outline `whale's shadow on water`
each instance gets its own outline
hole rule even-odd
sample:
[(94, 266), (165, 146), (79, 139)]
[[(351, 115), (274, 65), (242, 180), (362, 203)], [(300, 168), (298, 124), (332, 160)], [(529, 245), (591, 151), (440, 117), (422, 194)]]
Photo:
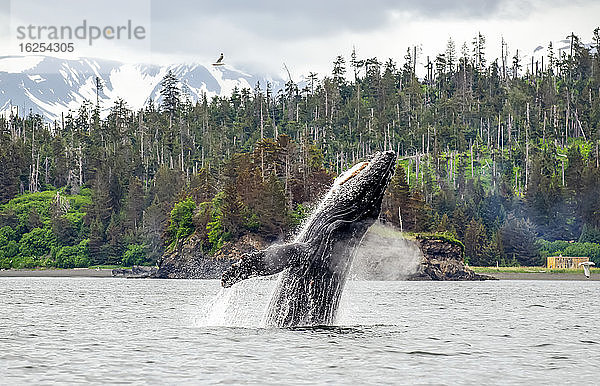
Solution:
[(331, 335), (331, 334), (338, 335), (362, 335), (368, 332), (367, 330), (373, 326), (347, 326), (325, 325), (317, 325), (315, 326), (302, 326), (288, 327), (283, 329), (285, 330), (299, 332), (321, 333)]
[(318, 338), (323, 337), (336, 337), (363, 340), (380, 339), (397, 341), (399, 337), (405, 336), (408, 332), (402, 326), (396, 325), (388, 325), (374, 324), (372, 325), (354, 325), (350, 326), (344, 325), (328, 325), (306, 326), (287, 327), (279, 330), (301, 335), (305, 334), (309, 336)]
[(357, 325), (353, 326), (333, 325), (299, 326), (279, 328), (273, 327), (207, 326), (202, 327), (202, 331), (206, 333), (218, 335), (223, 335), (225, 339), (233, 341), (238, 341), (242, 335), (246, 337), (254, 335), (258, 336), (267, 335), (271, 336), (291, 333), (299, 337), (304, 336), (313, 338), (330, 337), (342, 337), (366, 339), (376, 339), (396, 337), (406, 334), (407, 331), (395, 325), (376, 325)]

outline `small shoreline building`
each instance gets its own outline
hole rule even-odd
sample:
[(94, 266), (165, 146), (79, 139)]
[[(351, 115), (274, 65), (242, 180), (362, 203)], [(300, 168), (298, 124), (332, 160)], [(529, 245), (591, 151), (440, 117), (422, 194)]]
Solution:
[(558, 256), (553, 256), (547, 257), (547, 268), (550, 269), (554, 268), (575, 269), (579, 269), (579, 263), (585, 262), (589, 262), (589, 257), (580, 257), (564, 256), (560, 255)]

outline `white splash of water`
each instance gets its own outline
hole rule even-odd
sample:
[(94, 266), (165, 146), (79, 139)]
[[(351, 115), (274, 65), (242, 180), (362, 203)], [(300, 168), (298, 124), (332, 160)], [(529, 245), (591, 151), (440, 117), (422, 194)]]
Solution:
[[(402, 237), (401, 233), (391, 227), (376, 223), (369, 230), (362, 240), (355, 257), (350, 272), (348, 285), (352, 288), (352, 281), (361, 280), (404, 280), (409, 276), (417, 272), (422, 256), (421, 252), (415, 243)], [(262, 277), (250, 279), (239, 282), (227, 289), (222, 288), (215, 296), (201, 311), (200, 316), (195, 324), (200, 327), (214, 327), (218, 326), (231, 327), (259, 328), (267, 327), (267, 319), (270, 301), (282, 275), (275, 275), (270, 277)], [(336, 324), (351, 325), (362, 320), (353, 308), (351, 300), (346, 297), (348, 291), (344, 291), (341, 298), (336, 320)]]
[(229, 289), (221, 288), (212, 301), (206, 304), (201, 313), (201, 315), (197, 322), (197, 325), (202, 326), (221, 326), (225, 324), (227, 315), (226, 311), (229, 307), (230, 302), (235, 290), (233, 287)]
[(266, 307), (264, 307), (262, 316), (261, 321), (261, 327), (270, 327), (269, 322), (269, 316), (272, 303), (274, 300), (275, 293), (281, 284), (284, 275), (280, 273), (280, 274), (275, 275), (276, 279), (272, 282), (274, 283), (271, 287), (268, 293), (268, 302), (266, 303)]
[(239, 282), (229, 288), (221, 288), (212, 301), (206, 304), (201, 311), (200, 315), (195, 324), (199, 327), (238, 327), (255, 328), (264, 327), (264, 317), (263, 312), (267, 307), (275, 280), (271, 280), (271, 278), (254, 278)]

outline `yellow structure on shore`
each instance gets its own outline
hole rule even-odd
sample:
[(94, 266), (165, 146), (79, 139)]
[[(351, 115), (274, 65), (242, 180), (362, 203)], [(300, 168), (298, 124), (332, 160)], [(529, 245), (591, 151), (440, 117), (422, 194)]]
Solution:
[(561, 256), (553, 256), (547, 257), (547, 268), (565, 268), (569, 269), (570, 268), (577, 269), (579, 268), (578, 264), (584, 262), (588, 262), (590, 257), (578, 257), (564, 256), (566, 257)]

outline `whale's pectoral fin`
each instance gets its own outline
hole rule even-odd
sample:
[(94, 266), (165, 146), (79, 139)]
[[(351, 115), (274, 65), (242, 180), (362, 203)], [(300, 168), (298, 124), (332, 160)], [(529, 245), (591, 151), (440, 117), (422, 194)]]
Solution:
[(307, 254), (308, 246), (304, 243), (293, 243), (291, 244), (275, 245), (260, 251), (250, 253), (243, 255), (241, 259), (235, 263), (222, 274), (221, 283), (223, 287), (228, 287), (240, 281), (251, 277), (272, 275), (282, 271), (286, 268), (292, 266), (299, 264)]

